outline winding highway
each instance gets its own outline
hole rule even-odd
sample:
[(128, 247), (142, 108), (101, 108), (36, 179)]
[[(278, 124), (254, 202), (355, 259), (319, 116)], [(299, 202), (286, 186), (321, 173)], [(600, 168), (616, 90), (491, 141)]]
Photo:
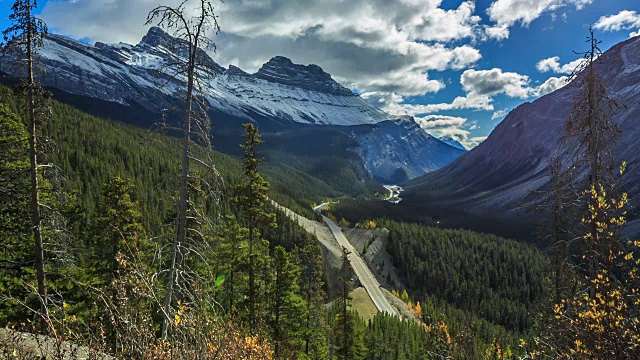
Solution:
[[(322, 217), (341, 247), (345, 248), (349, 252), (348, 259), (356, 275), (366, 290), (374, 304), (380, 312), (385, 312), (391, 315), (398, 315), (397, 311), (388, 301), (380, 287), (379, 283), (370, 269), (354, 247), (349, 242), (344, 235), (340, 227), (327, 217), (322, 214)], [(327, 206), (327, 202), (314, 208), (315, 212)]]

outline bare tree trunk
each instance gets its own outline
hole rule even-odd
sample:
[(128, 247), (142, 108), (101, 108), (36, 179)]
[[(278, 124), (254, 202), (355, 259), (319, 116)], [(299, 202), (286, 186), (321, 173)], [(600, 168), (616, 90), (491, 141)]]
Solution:
[(249, 258), (250, 262), (249, 267), (249, 313), (250, 311), (249, 317), (250, 333), (253, 333), (255, 329), (255, 281), (254, 258), (254, 253), (253, 249), (254, 245), (254, 223), (253, 216), (251, 216), (249, 222)]
[[(595, 97), (594, 64), (594, 54), (592, 50), (589, 65), (588, 95), (589, 139), (588, 151), (589, 155), (590, 168), (589, 183), (589, 190), (596, 189), (599, 193), (598, 164), (598, 156), (599, 152), (597, 138), (597, 115), (594, 110), (598, 105)], [(597, 219), (590, 219), (590, 225), (591, 257), (589, 267), (589, 276), (591, 281), (595, 281), (598, 271), (598, 250)], [(598, 205), (597, 200), (591, 193), (589, 201), (590, 205), (595, 208)], [(591, 299), (595, 298), (595, 289), (591, 282), (589, 285), (589, 295)], [(595, 47), (594, 40), (592, 36), (592, 49)]]
[(182, 249), (186, 241), (187, 212), (188, 204), (188, 180), (190, 164), (191, 126), (191, 122), (193, 107), (193, 92), (194, 86), (195, 64), (197, 45), (191, 45), (190, 58), (187, 90), (183, 129), (184, 134), (183, 139), (181, 181), (179, 193), (178, 210), (176, 221), (177, 228), (172, 250), (171, 265), (168, 290), (164, 304), (164, 318), (161, 337), (166, 340), (168, 335), (169, 313), (174, 289), (176, 285), (179, 285), (177, 269), (182, 268), (183, 262)]
[(31, 8), (27, 7), (28, 26), (27, 35), (28, 77), (29, 75), (28, 86), (27, 113), (30, 124), (29, 128), (30, 136), (29, 142), (30, 158), (31, 196), (32, 228), (36, 260), (37, 284), (38, 294), (40, 298), (42, 318), (41, 323), (41, 329), (43, 333), (47, 333), (47, 324), (45, 320), (48, 314), (47, 298), (46, 279), (44, 269), (44, 264), (43, 243), (41, 227), (41, 217), (39, 199), (38, 168), (38, 164), (37, 147), (38, 143), (37, 134), (37, 125), (35, 117), (34, 70), (32, 49), (33, 33), (31, 18)]

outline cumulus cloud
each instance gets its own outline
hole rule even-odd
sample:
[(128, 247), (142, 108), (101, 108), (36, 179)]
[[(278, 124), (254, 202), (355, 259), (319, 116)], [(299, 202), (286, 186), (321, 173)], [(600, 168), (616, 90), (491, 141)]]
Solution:
[[(498, 68), (488, 70), (478, 70), (470, 69), (463, 72), (460, 79), (462, 89), (466, 92), (465, 96), (459, 96), (449, 103), (417, 104), (405, 103), (405, 98), (397, 94), (377, 91), (362, 93), (362, 97), (392, 115), (405, 115), (414, 116), (438, 113), (444, 111), (468, 109), (475, 110), (494, 111), (493, 96), (503, 94), (509, 97), (524, 99), (539, 93), (539, 89), (530, 85), (530, 80), (528, 76), (512, 72), (504, 72)], [(546, 90), (551, 87), (551, 82), (544, 84)]]
[(476, 146), (487, 137), (470, 137), (470, 132), (463, 128), (473, 128), (477, 121), (468, 122), (466, 118), (441, 115), (429, 115), (427, 116), (415, 118), (416, 122), (427, 132), (437, 137), (449, 137), (459, 142), (468, 149), (470, 149)]
[(548, 79), (535, 90), (534, 95), (539, 96), (543, 96), (563, 87), (567, 84), (568, 77), (564, 76), (560, 77), (552, 77)]
[(523, 99), (529, 97), (531, 93), (531, 89), (529, 86), (530, 80), (528, 76), (512, 72), (504, 72), (498, 68), (494, 68), (490, 70), (477, 70), (471, 69), (464, 71), (461, 77), (461, 83), (464, 89), (471, 97), (478, 96), (489, 96), (499, 94), (504, 94), (510, 97), (519, 98)]
[(598, 30), (609, 31), (617, 31), (639, 29), (630, 33), (630, 37), (632, 37), (640, 35), (640, 15), (636, 11), (624, 10), (617, 14), (600, 17), (598, 21), (594, 24), (594, 28)]
[[(233, 64), (251, 72), (255, 71), (272, 56), (279, 55), (290, 57), (294, 62), (319, 64), (337, 80), (347, 86), (363, 92), (379, 91), (407, 96), (436, 92), (444, 88), (444, 84), (440, 81), (429, 78), (429, 72), (450, 69), (466, 69), (481, 58), (480, 52), (470, 45), (448, 46), (448, 42), (458, 43), (462, 39), (474, 40), (479, 30), (480, 17), (475, 14), (475, 2), (470, 0), (462, 2), (457, 8), (444, 10), (440, 6), (442, 0), (407, 0), (390, 2), (385, 0), (290, 0), (286, 1), (266, 0), (237, 0), (232, 2), (215, 3), (223, 33), (216, 39), (219, 51), (215, 59), (224, 66)], [(159, 4), (176, 5), (181, 0), (135, 0), (59, 0), (47, 2), (42, 15), (54, 30), (80, 38), (88, 38), (94, 41), (136, 43), (144, 34), (143, 24), (148, 11)]]
[(585, 6), (593, 2), (593, 0), (496, 0), (491, 4), (487, 10), (490, 20), (496, 23), (494, 26), (485, 28), (487, 36), (498, 40), (508, 38), (509, 34), (509, 28), (519, 22), (522, 26), (526, 26), (546, 12), (555, 10), (568, 5), (574, 5), (577, 9), (581, 9)]
[(434, 113), (451, 110), (469, 109), (476, 110), (485, 110), (489, 111), (493, 110), (492, 99), (488, 96), (460, 96), (455, 98), (452, 102), (448, 103), (422, 104), (412, 104), (404, 103), (403, 97), (393, 93), (391, 94), (379, 92), (369, 92), (360, 95), (366, 100), (376, 105), (388, 113), (397, 116), (405, 115), (414, 116)]
[(540, 72), (552, 72), (560, 74), (571, 74), (580, 64), (584, 60), (580, 59), (577, 59), (566, 64), (560, 65), (560, 59), (557, 55), (546, 59), (540, 60), (536, 65), (537, 70)]
[(416, 118), (416, 122), (424, 129), (433, 131), (439, 129), (458, 128), (462, 126), (468, 120), (465, 118), (458, 117), (439, 115), (428, 115), (428, 116)]

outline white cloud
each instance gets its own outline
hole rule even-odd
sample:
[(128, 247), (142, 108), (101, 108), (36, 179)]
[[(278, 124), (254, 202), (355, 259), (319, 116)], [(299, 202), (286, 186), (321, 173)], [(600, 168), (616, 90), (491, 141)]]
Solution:
[(509, 26), (505, 24), (501, 24), (503, 25), (487, 26), (485, 27), (485, 31), (488, 38), (494, 39), (499, 41), (500, 40), (506, 39), (510, 36)]
[(422, 104), (408, 104), (404, 103), (404, 98), (395, 94), (390, 94), (379, 92), (370, 92), (360, 95), (365, 99), (372, 103), (377, 105), (382, 109), (392, 115), (398, 116), (403, 115), (416, 116), (426, 114), (431, 114), (443, 111), (464, 109), (481, 110), (485, 110), (489, 111), (493, 110), (492, 99), (488, 96), (461, 96), (457, 97), (450, 103)]
[(458, 117), (439, 115), (427, 115), (429, 116), (415, 118), (416, 122), (424, 129), (429, 130), (433, 130), (449, 128), (458, 128), (462, 126), (468, 120), (465, 118)]
[(548, 79), (535, 90), (534, 95), (539, 96), (543, 96), (563, 87), (567, 84), (568, 77), (564, 76), (560, 77), (552, 77)]
[(630, 37), (632, 37), (640, 35), (640, 15), (636, 11), (624, 10), (614, 15), (604, 16), (600, 17), (598, 21), (594, 24), (594, 29), (605, 31), (612, 31), (629, 30), (638, 29), (638, 30), (630, 33)]
[[(429, 72), (450, 69), (466, 69), (481, 58), (480, 51), (469, 45), (457, 45), (460, 40), (473, 40), (480, 31), (480, 17), (475, 14), (475, 1), (464, 1), (455, 9), (441, 9), (441, 0), (405, 0), (392, 2), (384, 0), (286, 0), (236, 0), (225, 2), (214, 2), (223, 32), (216, 40), (219, 50), (215, 60), (224, 66), (234, 64), (250, 72), (256, 71), (262, 64), (275, 55), (287, 56), (297, 63), (316, 63), (345, 85), (363, 92), (379, 91), (407, 96), (419, 95), (444, 89), (443, 82), (429, 78)], [(143, 24), (148, 11), (159, 4), (176, 5), (182, 0), (59, 0), (47, 2), (42, 14), (54, 31), (95, 41), (136, 43), (144, 34)]]
[(506, 109), (501, 109), (497, 111), (494, 112), (491, 117), (492, 120), (502, 119), (508, 114), (509, 110), (509, 109), (504, 108)]
[(546, 12), (555, 10), (568, 5), (574, 5), (577, 9), (581, 9), (585, 6), (593, 2), (593, 0), (496, 0), (491, 4), (487, 10), (490, 20), (496, 23), (496, 25), (485, 29), (488, 37), (500, 40), (509, 37), (509, 27), (519, 22), (522, 26), (526, 26)]
[(416, 122), (427, 132), (437, 137), (449, 137), (459, 142), (468, 149), (470, 149), (476, 146), (487, 137), (469, 137), (470, 133), (469, 131), (464, 129), (464, 127), (473, 128), (474, 124), (477, 124), (477, 121), (468, 122), (466, 118), (441, 115), (429, 115), (427, 116), (415, 118)]
[(478, 121), (476, 120), (474, 120), (465, 125), (466, 128), (470, 130), (474, 130), (479, 129)]
[(471, 97), (478, 96), (489, 96), (499, 94), (504, 94), (510, 97), (525, 99), (531, 95), (531, 88), (528, 86), (530, 81), (528, 76), (512, 72), (504, 72), (498, 68), (494, 68), (490, 70), (478, 70), (470, 69), (465, 71), (461, 77), (461, 83), (464, 89)]
[(541, 60), (536, 64), (537, 71), (541, 72), (549, 72), (549, 71), (560, 74), (569, 74), (573, 73), (575, 69), (577, 69), (583, 60), (584, 59), (577, 59), (566, 64), (561, 65), (559, 61), (560, 59), (557, 55), (556, 56)]

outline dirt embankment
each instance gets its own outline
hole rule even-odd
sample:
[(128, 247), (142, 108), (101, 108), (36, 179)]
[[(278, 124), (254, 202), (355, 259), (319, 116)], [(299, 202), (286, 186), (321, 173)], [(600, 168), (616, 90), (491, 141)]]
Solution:
[(404, 285), (398, 274), (397, 270), (393, 265), (392, 258), (386, 249), (389, 235), (388, 229), (359, 229), (343, 228), (343, 232), (349, 241), (360, 253), (374, 273), (381, 284), (388, 289), (404, 289)]

